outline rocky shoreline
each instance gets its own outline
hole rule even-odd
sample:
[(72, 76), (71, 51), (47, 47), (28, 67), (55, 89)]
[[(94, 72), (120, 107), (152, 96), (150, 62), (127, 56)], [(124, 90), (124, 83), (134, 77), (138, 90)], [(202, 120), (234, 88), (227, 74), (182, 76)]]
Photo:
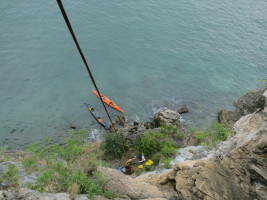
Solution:
[[(100, 167), (97, 169), (109, 180), (106, 187), (118, 195), (117, 200), (122, 199), (150, 199), (159, 200), (168, 199), (193, 200), (198, 199), (213, 200), (235, 200), (240, 199), (247, 200), (254, 199), (263, 200), (267, 199), (267, 90), (263, 89), (247, 93), (235, 102), (236, 111), (231, 111), (221, 110), (218, 114), (218, 121), (233, 127), (233, 134), (225, 141), (220, 144), (213, 152), (213, 154), (198, 150), (197, 147), (186, 147), (195, 143), (191, 134), (186, 137), (177, 141), (180, 147), (184, 147), (185, 159), (181, 159), (176, 163), (174, 162), (171, 170), (163, 170), (159, 172), (146, 174), (133, 178), (122, 173), (115, 169)], [(178, 112), (166, 108), (157, 113), (154, 117), (154, 122), (139, 123), (139, 122), (127, 123), (123, 116), (119, 116), (116, 120), (116, 126), (118, 130), (126, 134), (126, 137), (132, 145), (137, 138), (141, 136), (143, 132), (150, 130), (157, 131), (159, 125), (164, 124), (173, 125), (181, 127), (180, 114), (188, 110), (185, 107)], [(33, 199), (48, 200), (56, 199), (60, 200), (69, 199), (68, 193), (56, 194), (41, 193), (24, 188), (16, 191), (14, 197), (14, 191), (5, 190), (0, 192), (0, 200), (9, 199), (24, 199), (28, 200)], [(0, 163), (0, 174), (4, 172), (6, 163)], [(89, 198), (84, 195), (74, 198), (77, 200), (86, 200)], [(200, 151), (199, 157), (195, 154), (189, 155), (192, 148), (194, 152)], [(32, 181), (30, 176), (24, 175), (20, 177), (27, 177), (28, 181)], [(107, 198), (97, 196), (93, 199), (105, 199)], [(180, 150), (180, 155), (184, 152)], [(23, 174), (23, 168), (20, 172)]]

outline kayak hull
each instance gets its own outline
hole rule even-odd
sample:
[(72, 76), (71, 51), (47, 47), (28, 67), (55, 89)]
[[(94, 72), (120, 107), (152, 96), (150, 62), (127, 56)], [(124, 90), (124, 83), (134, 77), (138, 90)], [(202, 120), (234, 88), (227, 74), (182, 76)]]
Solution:
[[(111, 100), (102, 94), (100, 94), (102, 98), (103, 102), (112, 108), (122, 113), (124, 113), (124, 111)], [(93, 90), (91, 91), (99, 98), (100, 98), (97, 91)]]
[(103, 120), (100, 116), (98, 112), (88, 104), (86, 103), (85, 103), (87, 107), (87, 108), (90, 112), (92, 115), (100, 125), (101, 125), (107, 130), (111, 129), (110, 128), (110, 126), (104, 121)]

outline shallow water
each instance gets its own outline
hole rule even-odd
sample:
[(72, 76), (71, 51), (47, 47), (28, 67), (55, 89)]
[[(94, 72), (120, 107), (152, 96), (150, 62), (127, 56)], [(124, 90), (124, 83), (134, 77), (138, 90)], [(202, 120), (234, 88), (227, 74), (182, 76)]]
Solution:
[[(223, 108), (231, 110), (233, 101), (246, 92), (258, 86), (260, 79), (266, 79), (267, 69), (266, 65), (267, 55), (267, 21), (266, 12), (267, 4), (266, 0), (232, 1), (174, 1), (110, 1), (77, 1), (64, 0), (64, 5), (82, 48), (101, 92), (116, 102), (126, 113), (128, 120), (151, 120), (154, 112), (163, 107), (176, 109), (183, 104), (189, 105), (190, 112), (182, 117), (189, 125), (202, 127), (215, 120), (217, 111)], [(70, 124), (74, 124), (79, 128), (88, 128), (95, 136), (95, 128), (99, 128), (84, 106), (85, 101), (96, 107), (104, 117), (104, 112), (100, 102), (92, 93), (93, 86), (71, 38), (55, 1), (39, 1), (29, 0), (25, 1), (14, 0), (0, 2), (0, 57), (1, 61), (0, 72), (0, 133), (1, 145), (10, 145), (14, 147), (20, 147), (30, 142), (37, 141), (45, 137), (59, 138), (65, 136)], [(113, 118), (118, 115), (116, 111), (109, 109)]]

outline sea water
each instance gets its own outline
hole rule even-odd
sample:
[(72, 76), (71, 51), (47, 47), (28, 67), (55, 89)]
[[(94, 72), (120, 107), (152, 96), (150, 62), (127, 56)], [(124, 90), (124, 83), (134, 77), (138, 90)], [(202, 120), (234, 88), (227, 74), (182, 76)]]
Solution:
[[(141, 0), (137, 1), (107, 0), (82, 0), (76, 1), (64, 0), (63, 3), (77, 37), (100, 91), (115, 102), (123, 109), (128, 120), (147, 121), (152, 119), (154, 113), (164, 107), (176, 110), (183, 104), (187, 104), (190, 110), (188, 114), (183, 115), (183, 120), (191, 126), (204, 127), (216, 119), (217, 112), (221, 109), (233, 109), (232, 104), (241, 95), (258, 86), (259, 80), (267, 78), (267, 0), (208, 1), (180, 0)], [(65, 136), (70, 125), (88, 129), (94, 137), (100, 127), (86, 109), (84, 102), (89, 103), (97, 109), (104, 119), (108, 120), (101, 104), (91, 91), (94, 88), (63, 19), (56, 1), (16, 0), (0, 0), (0, 7), (0, 146), (7, 145), (17, 149), (46, 137), (56, 139)], [(108, 108), (113, 119), (120, 113)]]

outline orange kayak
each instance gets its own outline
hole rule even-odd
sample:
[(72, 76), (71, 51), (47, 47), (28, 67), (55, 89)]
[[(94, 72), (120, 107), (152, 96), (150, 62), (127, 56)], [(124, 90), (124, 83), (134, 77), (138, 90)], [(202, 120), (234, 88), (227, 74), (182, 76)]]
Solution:
[[(100, 94), (103, 101), (105, 103), (109, 106), (118, 111), (124, 113), (124, 111), (112, 101), (108, 98), (102, 94)], [(97, 91), (93, 90), (91, 91), (99, 98), (100, 98)]]

